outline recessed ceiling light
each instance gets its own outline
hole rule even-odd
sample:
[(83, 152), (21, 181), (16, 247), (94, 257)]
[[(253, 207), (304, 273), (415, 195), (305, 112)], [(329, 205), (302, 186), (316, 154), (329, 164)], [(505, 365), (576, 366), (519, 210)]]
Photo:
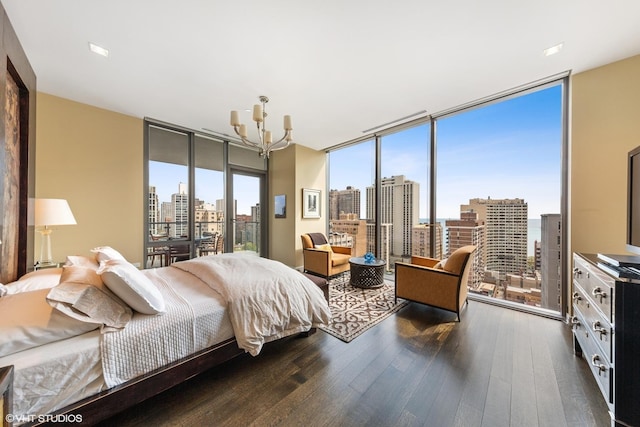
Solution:
[(93, 43), (89, 42), (89, 47), (91, 51), (102, 56), (107, 57), (109, 56), (109, 51), (106, 49)]
[(563, 43), (560, 43), (558, 44), (548, 48), (543, 51), (545, 56), (549, 56), (553, 55), (557, 53), (562, 49), (563, 45)]

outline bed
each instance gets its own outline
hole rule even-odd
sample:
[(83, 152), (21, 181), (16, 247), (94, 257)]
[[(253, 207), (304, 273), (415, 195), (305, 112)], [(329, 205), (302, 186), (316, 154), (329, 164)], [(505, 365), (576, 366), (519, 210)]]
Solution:
[(302, 274), (280, 263), (253, 255), (237, 254), (212, 255), (174, 263), (168, 267), (139, 271), (112, 248), (96, 248), (96, 257), (68, 257), (64, 268), (37, 271), (1, 288), (0, 311), (0, 367), (13, 367), (13, 408), (8, 411), (14, 424), (73, 421), (93, 424), (165, 390), (203, 371), (241, 354), (258, 355), (265, 343), (288, 336), (313, 332), (318, 325), (329, 323), (330, 312), (322, 291)]

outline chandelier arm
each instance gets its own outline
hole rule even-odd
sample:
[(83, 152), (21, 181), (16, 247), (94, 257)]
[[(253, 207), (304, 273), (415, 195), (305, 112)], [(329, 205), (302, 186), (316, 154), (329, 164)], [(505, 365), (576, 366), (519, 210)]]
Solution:
[(244, 137), (239, 133), (238, 126), (233, 126), (235, 132), (240, 138), (240, 139), (245, 145), (256, 148), (260, 148), (260, 145), (257, 144), (249, 140), (245, 137)]
[(274, 144), (273, 144), (270, 146), (268, 151), (276, 151), (281, 150), (286, 148), (290, 145), (290, 141), (287, 141), (286, 144), (280, 147), (273, 147), (283, 141), (281, 140)]

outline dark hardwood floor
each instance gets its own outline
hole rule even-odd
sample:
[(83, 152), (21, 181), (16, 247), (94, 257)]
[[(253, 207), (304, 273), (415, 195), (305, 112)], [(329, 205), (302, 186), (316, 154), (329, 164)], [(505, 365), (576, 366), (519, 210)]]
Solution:
[(562, 322), (477, 302), (470, 302), (458, 324), (454, 314), (413, 303), (347, 344), (321, 331), (307, 338), (291, 338), (268, 344), (257, 358), (245, 355), (230, 361), (106, 421), (103, 425), (134, 426), (202, 425), (229, 426), (263, 426), (272, 425), (295, 426), (547, 426), (609, 426), (607, 407), (585, 361), (573, 356), (570, 329)]

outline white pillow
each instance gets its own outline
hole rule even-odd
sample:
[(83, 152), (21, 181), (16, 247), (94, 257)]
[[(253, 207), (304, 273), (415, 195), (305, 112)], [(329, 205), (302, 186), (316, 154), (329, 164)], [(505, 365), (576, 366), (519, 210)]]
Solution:
[(64, 282), (50, 290), (47, 296), (47, 301), (51, 306), (70, 317), (85, 322), (99, 325), (103, 333), (123, 329), (131, 319), (133, 310), (105, 288), (103, 289), (93, 285), (75, 282)]
[(123, 255), (116, 250), (111, 247), (107, 246), (97, 247), (92, 249), (91, 252), (95, 254), (95, 258), (98, 263), (102, 263), (103, 261), (114, 260), (126, 260)]
[(79, 321), (59, 312), (49, 305), (46, 300), (49, 288), (28, 292), (24, 292), (13, 295), (7, 295), (0, 299), (0, 342), (0, 357), (41, 345), (75, 336), (96, 329), (99, 325)]
[(59, 283), (62, 270), (62, 268), (47, 268), (28, 273), (24, 275), (16, 281), (10, 283), (5, 285), (8, 295), (43, 289), (49, 289), (55, 286)]
[(6, 295), (7, 294), (7, 290), (6, 286), (0, 283), (0, 297), (2, 297)]
[(76, 266), (92, 268), (96, 271), (99, 266), (99, 262), (94, 258), (84, 256), (76, 255), (71, 255), (66, 257), (65, 266)]
[(98, 273), (107, 287), (134, 310), (144, 314), (157, 314), (165, 311), (165, 303), (162, 295), (155, 285), (139, 270), (134, 266), (126, 261), (120, 260), (109, 260), (101, 263)]
[(330, 244), (328, 242), (327, 244), (315, 245), (315, 249), (322, 250), (320, 251), (332, 252), (332, 248)]

